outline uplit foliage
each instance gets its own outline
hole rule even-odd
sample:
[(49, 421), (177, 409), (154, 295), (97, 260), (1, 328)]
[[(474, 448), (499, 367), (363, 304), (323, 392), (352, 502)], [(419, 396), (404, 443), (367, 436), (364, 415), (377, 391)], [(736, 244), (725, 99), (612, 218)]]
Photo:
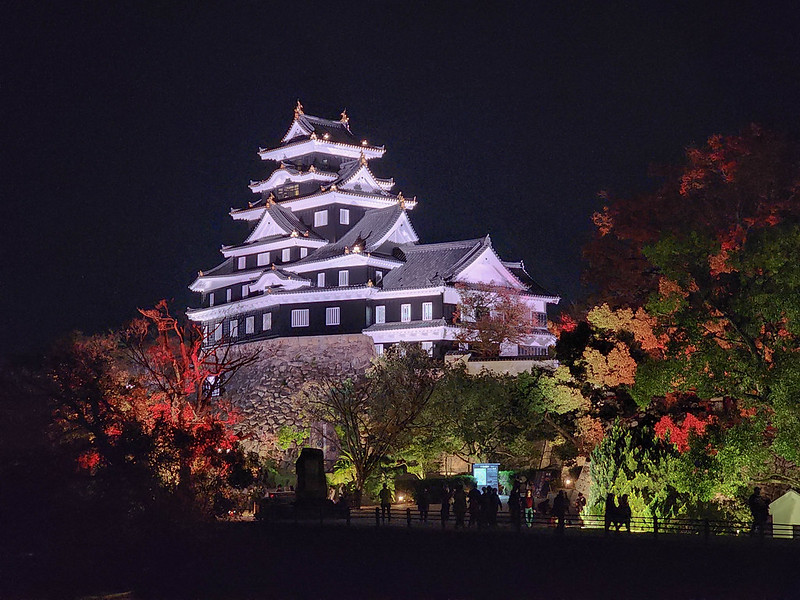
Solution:
[[(675, 490), (682, 490), (680, 482), (693, 482), (695, 503), (707, 501), (731, 502), (751, 484), (800, 484), (797, 443), (800, 419), (800, 370), (796, 367), (800, 345), (800, 153), (796, 143), (753, 127), (739, 136), (712, 136), (702, 148), (689, 148), (685, 164), (665, 174), (663, 186), (652, 194), (610, 202), (595, 218), (597, 234), (585, 253), (591, 264), (589, 273), (597, 285), (599, 304), (587, 313), (587, 322), (562, 333), (563, 353), (575, 374), (594, 387), (603, 382), (618, 396), (630, 396), (639, 407), (655, 415), (655, 437), (678, 452), (671, 483)], [(702, 406), (714, 398), (725, 405), (711, 417)], [(653, 490), (659, 489), (661, 475), (651, 475)]]
[(364, 375), (344, 378), (331, 374), (309, 387), (306, 393), (309, 417), (333, 425), (337, 436), (330, 440), (340, 448), (342, 454), (352, 467), (355, 478), (355, 487), (359, 498), (368, 479), (376, 472), (387, 457), (400, 454), (412, 446), (416, 435), (420, 434), (425, 424), (422, 415), (429, 403), (442, 372), (423, 349), (414, 345), (398, 345), (374, 361), (373, 365)]
[(222, 372), (229, 374), (248, 360), (229, 361), (210, 358), (202, 352), (198, 334), (193, 325), (181, 325), (169, 315), (165, 302), (152, 311), (141, 311), (144, 316), (120, 334), (71, 339), (52, 353), (46, 375), (59, 444), (74, 453), (76, 466), (90, 476), (117, 486), (117, 494), (130, 496), (131, 511), (171, 505), (186, 516), (193, 513), (211, 514), (215, 499), (228, 485), (227, 478), (235, 472), (240, 482), (242, 473), (236, 467), (241, 457), (232, 427), (237, 418), (221, 398), (212, 402), (206, 384), (209, 378)]

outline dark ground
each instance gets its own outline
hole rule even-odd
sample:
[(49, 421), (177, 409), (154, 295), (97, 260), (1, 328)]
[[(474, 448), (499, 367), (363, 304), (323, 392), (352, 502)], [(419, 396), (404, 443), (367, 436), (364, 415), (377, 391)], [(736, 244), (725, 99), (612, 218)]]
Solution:
[(112, 529), (81, 540), (65, 533), (42, 544), (3, 543), (0, 558), (0, 598), (78, 598), (128, 592), (124, 597), (136, 599), (165, 598), (239, 599), (262, 598), (511, 598), (719, 599), (800, 599), (800, 542), (731, 538), (704, 540), (695, 537), (603, 536), (594, 532), (568, 531), (564, 538), (557, 538), (550, 529), (532, 533), (381, 529), (308, 525), (265, 526), (259, 523), (224, 523), (188, 530), (134, 535), (125, 542)]

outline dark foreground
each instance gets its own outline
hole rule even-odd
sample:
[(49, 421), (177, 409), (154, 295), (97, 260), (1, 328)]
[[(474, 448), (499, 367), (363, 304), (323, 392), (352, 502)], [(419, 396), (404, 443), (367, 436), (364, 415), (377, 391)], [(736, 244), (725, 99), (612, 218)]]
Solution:
[(5, 543), (0, 551), (0, 598), (82, 598), (116, 594), (133, 599), (401, 598), (405, 599), (532, 598), (733, 599), (800, 599), (800, 542), (736, 538), (710, 539), (614, 535), (607, 538), (592, 532), (571, 531), (559, 539), (549, 530), (533, 533), (385, 529), (279, 525), (264, 526), (258, 523), (223, 523), (194, 529), (141, 533), (124, 541), (112, 529), (78, 541), (73, 534), (25, 548)]

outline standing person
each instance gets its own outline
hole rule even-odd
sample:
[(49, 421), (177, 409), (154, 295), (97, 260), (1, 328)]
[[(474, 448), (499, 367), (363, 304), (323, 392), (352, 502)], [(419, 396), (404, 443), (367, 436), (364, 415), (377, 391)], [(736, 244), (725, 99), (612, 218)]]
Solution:
[(753, 521), (751, 526), (750, 535), (755, 535), (757, 530), (763, 537), (766, 524), (768, 520), (769, 510), (768, 505), (764, 497), (761, 496), (761, 487), (755, 487), (753, 493), (748, 499), (748, 504)]
[(381, 510), (382, 520), (391, 520), (391, 514), (392, 492), (388, 488), (386, 483), (384, 483), (380, 491), (379, 496), (381, 504)]
[(558, 534), (563, 534), (565, 529), (565, 519), (569, 502), (564, 491), (565, 490), (560, 490), (554, 500), (552, 508), (552, 515), (557, 519), (556, 532)]
[(583, 492), (579, 492), (575, 501), (575, 505), (576, 513), (580, 516), (587, 503), (586, 497), (581, 493)]
[(532, 489), (528, 488), (522, 502), (522, 504), (524, 511), (526, 525), (529, 529), (532, 526), (534, 518), (534, 502), (533, 493)]
[(497, 514), (500, 509), (502, 509), (502, 504), (497, 492), (494, 487), (489, 487), (487, 491), (487, 500), (488, 504), (487, 517), (487, 524), (494, 528), (497, 524)]
[(455, 528), (463, 528), (465, 524), (464, 522), (467, 509), (467, 497), (462, 486), (457, 486), (453, 493), (453, 510), (455, 517)]
[(604, 524), (605, 533), (607, 533), (611, 525), (617, 523), (617, 507), (614, 493), (609, 493), (605, 501)]
[(512, 486), (508, 501), (508, 507), (512, 526), (518, 529), (521, 525), (520, 514), (520, 501), (521, 497), (520, 490), (520, 482), (516, 479)]
[(420, 516), (420, 521), (427, 523), (430, 502), (430, 498), (427, 485), (420, 490), (417, 500), (417, 504)]
[(471, 527), (475, 524), (480, 524), (481, 495), (475, 483), (470, 490), (468, 497), (468, 509), (470, 517), (469, 518), (468, 526)]
[(549, 495), (550, 491), (550, 473), (546, 474), (542, 483), (540, 492), (540, 496), (545, 498)]
[(632, 514), (628, 499), (628, 495), (625, 494), (620, 497), (617, 509), (617, 517), (616, 530), (619, 531), (621, 525), (625, 525), (627, 533), (630, 533), (630, 523)]
[(445, 528), (450, 516), (450, 505), (451, 493), (449, 487), (445, 484), (443, 488), (441, 505), (440, 512), (441, 524), (442, 528)]

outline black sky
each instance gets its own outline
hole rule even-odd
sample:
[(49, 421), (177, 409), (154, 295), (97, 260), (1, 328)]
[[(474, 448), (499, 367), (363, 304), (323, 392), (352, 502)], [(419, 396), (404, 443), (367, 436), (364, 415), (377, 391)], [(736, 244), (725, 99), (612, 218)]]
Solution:
[(687, 145), (717, 133), (734, 133), (750, 122), (797, 134), (800, 103), (800, 12), (764, 3), (637, 2), (442, 2), (279, 2), (209, 3), (17, 2), (5, 7), (0, 33), (3, 144), (0, 299), (4, 323), (0, 354), (38, 349), (57, 335), (77, 328), (89, 333), (116, 327), (164, 296), (183, 308), (194, 301), (186, 287), (198, 271), (219, 263), (219, 245), (241, 241), (243, 233), (227, 212), (251, 199), (247, 184), (268, 174), (256, 148), (275, 145), (288, 127), (296, 99), (301, 99), (308, 113), (335, 118), (346, 106), (355, 134), (387, 147), (386, 157), (374, 165), (380, 175), (393, 176), (405, 196), (419, 196), (411, 219), (424, 243), (489, 234), (505, 259), (523, 258), (535, 278), (570, 302), (579, 296), (580, 253), (600, 189), (624, 195), (653, 184), (646, 176), (649, 164), (677, 161)]

